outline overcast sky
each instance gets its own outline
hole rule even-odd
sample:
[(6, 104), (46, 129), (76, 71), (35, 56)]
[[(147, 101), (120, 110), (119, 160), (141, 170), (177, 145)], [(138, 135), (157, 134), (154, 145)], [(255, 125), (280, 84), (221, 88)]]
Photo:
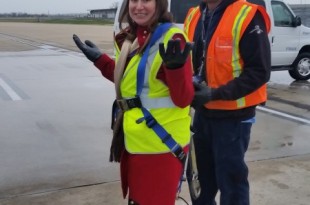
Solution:
[[(0, 0), (0, 13), (5, 13), (20, 12), (34, 14), (53, 14), (74, 13), (88, 13), (88, 10), (110, 8), (113, 4), (119, 0)], [(310, 0), (285, 0), (286, 2), (291, 3), (296, 3), (309, 4)]]
[(0, 13), (4, 13), (19, 12), (35, 14), (57, 14), (62, 13), (60, 14), (67, 13), (88, 13), (88, 10), (95, 9), (99, 9), (110, 8), (114, 3), (119, 0), (0, 0)]

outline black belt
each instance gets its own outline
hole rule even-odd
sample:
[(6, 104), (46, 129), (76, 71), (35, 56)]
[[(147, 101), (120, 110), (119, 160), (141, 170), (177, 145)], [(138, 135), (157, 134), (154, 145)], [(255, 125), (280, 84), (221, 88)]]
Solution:
[(116, 100), (117, 103), (119, 108), (123, 111), (125, 111), (129, 110), (133, 108), (141, 108), (142, 106), (142, 105), (141, 101), (139, 97), (134, 97), (136, 98), (124, 99)]

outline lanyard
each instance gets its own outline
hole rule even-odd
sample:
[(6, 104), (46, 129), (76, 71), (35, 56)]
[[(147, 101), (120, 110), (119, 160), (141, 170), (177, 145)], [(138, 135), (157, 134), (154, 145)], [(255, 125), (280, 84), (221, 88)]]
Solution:
[(198, 73), (195, 80), (196, 82), (200, 83), (204, 81), (207, 85), (206, 70), (206, 57), (207, 47), (207, 43), (209, 40), (210, 29), (209, 28), (211, 24), (212, 20), (214, 14), (216, 9), (212, 11), (210, 18), (208, 22), (208, 26), (209, 27), (205, 28), (206, 15), (207, 11), (207, 6), (202, 12), (201, 21), (200, 19), (201, 27), (201, 35), (200, 37), (202, 41), (203, 47), (201, 61), (200, 65), (198, 69)]

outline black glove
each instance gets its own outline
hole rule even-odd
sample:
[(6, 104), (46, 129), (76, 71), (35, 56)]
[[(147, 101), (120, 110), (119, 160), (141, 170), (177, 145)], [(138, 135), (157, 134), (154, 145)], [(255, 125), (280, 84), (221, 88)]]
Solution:
[(212, 89), (206, 85), (202, 83), (193, 83), (195, 88), (195, 94), (191, 106), (196, 109), (202, 106), (208, 102), (212, 100)]
[(180, 40), (169, 40), (168, 43), (166, 51), (165, 52), (164, 44), (162, 43), (159, 44), (159, 51), (164, 63), (168, 69), (176, 69), (182, 67), (185, 63), (190, 52), (192, 48), (192, 43), (186, 43), (184, 49), (182, 53), (180, 45)]
[(73, 39), (78, 48), (79, 48), (90, 61), (95, 62), (102, 54), (100, 50), (95, 44), (88, 40), (85, 41), (85, 45), (83, 42), (82, 43), (79, 37), (75, 34), (73, 34)]

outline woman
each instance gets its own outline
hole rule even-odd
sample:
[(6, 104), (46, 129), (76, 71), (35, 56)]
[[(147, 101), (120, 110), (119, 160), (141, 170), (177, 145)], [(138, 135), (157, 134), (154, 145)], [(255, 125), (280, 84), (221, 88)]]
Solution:
[[(132, 41), (137, 38), (138, 48), (131, 52), (127, 58), (125, 65), (124, 73), (120, 82), (120, 91), (122, 96), (121, 105), (135, 104), (130, 109), (122, 107), (124, 114), (123, 126), (125, 139), (125, 149), (122, 154), (121, 161), (121, 176), (124, 199), (129, 189), (129, 204), (150, 205), (174, 205), (176, 193), (183, 169), (183, 163), (190, 137), (190, 120), (189, 111), (194, 92), (192, 81), (192, 67), (190, 55), (191, 44), (187, 43), (183, 31), (172, 24), (172, 17), (168, 10), (168, 0), (128, 0), (121, 16), (121, 22), (128, 22), (129, 27), (122, 29), (120, 24), (121, 32), (115, 36), (116, 59), (120, 61), (119, 53), (122, 48), (125, 39)], [(91, 42), (86, 40), (84, 45), (75, 34), (72, 38), (89, 60), (93, 61), (104, 77), (114, 82), (114, 74), (115, 62), (108, 55), (104, 54)]]

